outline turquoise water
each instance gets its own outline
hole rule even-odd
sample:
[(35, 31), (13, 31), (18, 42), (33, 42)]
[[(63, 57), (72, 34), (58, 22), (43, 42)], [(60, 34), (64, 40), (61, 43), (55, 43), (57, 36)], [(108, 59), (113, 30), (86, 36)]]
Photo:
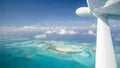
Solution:
[[(1, 41), (0, 48), (0, 68), (95, 68), (95, 43), (91, 43), (87, 42), (82, 43), (70, 41), (66, 41), (46, 40), (30, 40), (16, 41), (12, 41), (8, 40), (10, 41)], [(120, 47), (118, 46), (114, 46), (116, 56), (118, 67), (119, 68), (120, 68)]]

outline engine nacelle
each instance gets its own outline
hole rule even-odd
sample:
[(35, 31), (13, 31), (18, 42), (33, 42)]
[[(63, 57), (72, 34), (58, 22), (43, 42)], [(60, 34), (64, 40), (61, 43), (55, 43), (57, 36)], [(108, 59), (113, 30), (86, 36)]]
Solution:
[(76, 10), (76, 14), (79, 16), (84, 16), (88, 17), (93, 16), (91, 13), (89, 8), (87, 7), (81, 7)]

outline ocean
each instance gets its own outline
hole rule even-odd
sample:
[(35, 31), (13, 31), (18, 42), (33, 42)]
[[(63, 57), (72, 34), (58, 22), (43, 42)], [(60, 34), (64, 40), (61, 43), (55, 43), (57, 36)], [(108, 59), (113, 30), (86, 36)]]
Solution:
[[(95, 62), (96, 44), (96, 35), (80, 34), (66, 34), (62, 35), (56, 34), (51, 34), (46, 37), (45, 35), (41, 35), (45, 38), (40, 38), (42, 36), (39, 36), (39, 38), (35, 38), (33, 36), (37, 35), (35, 34), (29, 33), (27, 34), (20, 34), (19, 36), (14, 34), (10, 34), (4, 35), (3, 33), (0, 37), (0, 68), (95, 68)], [(116, 33), (113, 36), (112, 34), (116, 60), (117, 60), (117, 64), (118, 68), (120, 68), (120, 44), (118, 36)], [(116, 39), (117, 36), (117, 40)]]

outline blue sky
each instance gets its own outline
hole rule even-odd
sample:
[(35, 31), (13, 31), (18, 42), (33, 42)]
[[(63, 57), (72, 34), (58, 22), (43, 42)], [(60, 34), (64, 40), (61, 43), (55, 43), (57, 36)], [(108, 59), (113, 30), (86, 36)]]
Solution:
[[(82, 17), (78, 16), (75, 14), (75, 10), (80, 7), (84, 7), (87, 6), (86, 0), (0, 0), (0, 39), (6, 38), (7, 40), (10, 36), (8, 35), (12, 35), (13, 37), (16, 35), (20, 35), (22, 38), (24, 33), (27, 36), (34, 34), (33, 35), (32, 37), (48, 37), (55, 34), (60, 36), (60, 37), (64, 35), (70, 35), (70, 37), (72, 37), (71, 35), (75, 35), (76, 37), (76, 34), (87, 35), (95, 36), (96, 32), (96, 28), (97, 20), (95, 17)], [(111, 27), (112, 35), (115, 36), (115, 40), (117, 38), (118, 43), (120, 40), (120, 25), (119, 20), (110, 20), (110, 24), (112, 28)], [(75, 26), (77, 27), (74, 27)]]
[(32, 25), (36, 25), (34, 24), (41, 25), (51, 25), (49, 26), (56, 25), (79, 25), (84, 26), (82, 25), (86, 26), (92, 24), (90, 23), (94, 23), (97, 21), (93, 18), (90, 18), (80, 17), (75, 14), (75, 10), (80, 7), (83, 6), (87, 6), (86, 0), (0, 0), (0, 26), (15, 26)]

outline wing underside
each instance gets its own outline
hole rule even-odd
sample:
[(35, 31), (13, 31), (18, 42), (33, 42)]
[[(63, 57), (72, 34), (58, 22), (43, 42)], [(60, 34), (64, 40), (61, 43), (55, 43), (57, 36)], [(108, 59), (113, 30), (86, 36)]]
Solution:
[(88, 7), (90, 8), (91, 12), (98, 14), (105, 15), (109, 17), (113, 17), (112, 16), (116, 18), (120, 18), (120, 6), (119, 8), (120, 4), (120, 0), (87, 0)]

